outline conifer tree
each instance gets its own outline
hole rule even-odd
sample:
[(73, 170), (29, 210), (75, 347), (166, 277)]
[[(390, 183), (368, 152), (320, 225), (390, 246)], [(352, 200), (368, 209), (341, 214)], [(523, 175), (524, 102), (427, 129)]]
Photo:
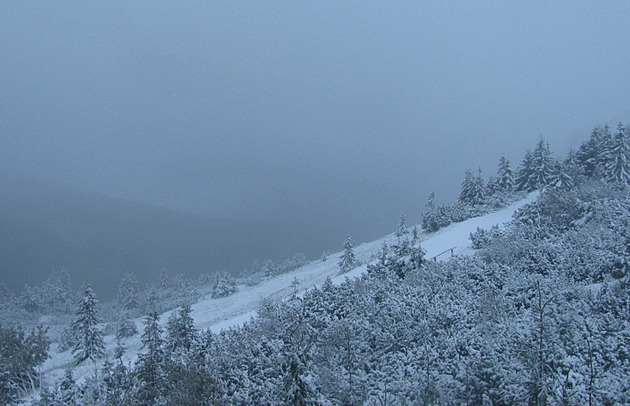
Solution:
[(435, 193), (433, 192), (432, 191), (429, 195), (425, 204), (425, 207), (429, 210), (433, 210), (435, 207)]
[(459, 200), (462, 204), (473, 206), (478, 205), (484, 202), (486, 194), (485, 186), (481, 174), (481, 170), (479, 170), (479, 174), (476, 178), (471, 171), (466, 171), (465, 178), (462, 184)]
[(531, 169), (533, 165), (533, 159), (531, 150), (527, 150), (522, 161), (517, 173), (515, 180), (515, 191), (533, 191), (534, 189), (530, 190), (531, 186)]
[(131, 311), (135, 310), (139, 308), (139, 300), (138, 298), (139, 294), (138, 281), (135, 274), (130, 273), (126, 273), (123, 278), (120, 284), (118, 292), (117, 301), (119, 305), (123, 310), (127, 311)]
[(288, 359), (285, 367), (286, 371), (284, 387), (287, 404), (294, 406), (314, 406), (323, 404), (319, 401), (316, 389), (313, 384), (308, 368), (309, 361), (306, 354), (298, 354), (294, 352), (288, 354)]
[(271, 259), (267, 259), (263, 264), (262, 266), (262, 270), (264, 277), (268, 278), (272, 277), (276, 274), (277, 270), (276, 266), (275, 265)]
[(77, 405), (77, 390), (76, 383), (74, 379), (72, 374), (72, 370), (66, 369), (63, 379), (60, 381), (58, 389), (59, 395), (59, 399), (62, 405), (67, 406)]
[(167, 332), (168, 336), (167, 345), (168, 350), (172, 351), (183, 350), (188, 350), (192, 347), (196, 334), (196, 330), (194, 326), (194, 321), (191, 316), (191, 308), (190, 304), (184, 304), (180, 309), (178, 313), (173, 312), (167, 323)]
[(603, 126), (605, 127), (595, 127), (592, 131), (589, 140), (581, 145), (576, 154), (577, 161), (583, 169), (585, 175), (592, 178), (598, 171), (602, 169), (606, 147), (609, 143), (611, 137), (608, 125)]
[(139, 355), (138, 358), (135, 371), (136, 377), (140, 383), (137, 396), (140, 403), (150, 405), (155, 404), (158, 399), (160, 399), (164, 381), (164, 377), (163, 364), (165, 359), (163, 349), (162, 330), (159, 324), (159, 315), (153, 310), (145, 319), (145, 328), (142, 337), (142, 348), (146, 351)]
[(554, 160), (551, 153), (549, 145), (541, 138), (537, 144), (532, 156), (533, 160), (532, 162), (533, 166), (531, 175), (533, 176), (532, 181), (532, 185), (536, 189), (544, 187), (548, 185), (553, 175), (554, 165)]
[(496, 185), (498, 191), (509, 192), (513, 190), (514, 186), (514, 174), (510, 166), (510, 161), (504, 156), (502, 156), (499, 161), (497, 174)]
[(606, 176), (610, 181), (628, 185), (630, 182), (630, 143), (628, 139), (628, 129), (624, 127), (622, 123), (619, 123), (615, 134), (604, 154), (605, 160), (605, 170)]
[(552, 177), (550, 181), (550, 186), (555, 189), (559, 189), (564, 190), (571, 189), (575, 184), (574, 180), (570, 173), (564, 165), (559, 164), (557, 169)]
[(459, 197), (459, 201), (464, 204), (472, 204), (472, 199), (475, 180), (471, 171), (466, 171), (464, 181), (462, 182), (461, 189)]
[(398, 226), (396, 231), (395, 234), (396, 236), (399, 240), (409, 234), (409, 231), (406, 222), (406, 218), (404, 214), (405, 213), (401, 213)]
[(341, 257), (339, 264), (340, 269), (341, 273), (346, 273), (353, 269), (357, 266), (354, 251), (354, 245), (352, 240), (349, 236), (344, 243), (344, 251)]
[(537, 144), (533, 152), (529, 150), (526, 153), (518, 172), (515, 183), (515, 189), (518, 191), (524, 191), (531, 192), (549, 185), (554, 174), (554, 161), (548, 144), (541, 138)]
[(74, 358), (77, 365), (88, 359), (94, 362), (105, 354), (105, 348), (101, 332), (98, 328), (97, 303), (96, 297), (92, 289), (86, 285), (84, 292), (84, 296), (79, 305), (76, 312), (76, 317), (71, 327), (78, 340), (73, 351)]

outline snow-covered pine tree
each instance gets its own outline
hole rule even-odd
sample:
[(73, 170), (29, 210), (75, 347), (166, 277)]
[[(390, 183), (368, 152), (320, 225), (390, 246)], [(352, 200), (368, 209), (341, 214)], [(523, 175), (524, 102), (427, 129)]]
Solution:
[(236, 284), (233, 278), (226, 274), (219, 277), (213, 287), (211, 294), (212, 298), (219, 298), (226, 297), (238, 291)]
[(605, 150), (611, 138), (610, 131), (608, 125), (603, 126), (605, 127), (595, 127), (592, 131), (589, 140), (583, 143), (578, 150), (576, 154), (577, 161), (583, 169), (585, 175), (589, 177), (594, 176), (597, 172), (603, 168), (603, 162)]
[(473, 205), (473, 194), (475, 179), (471, 171), (467, 170), (465, 173), (465, 178), (461, 185), (461, 189), (459, 197), (459, 201), (464, 204), (469, 205)]
[(554, 169), (555, 163), (548, 143), (547, 143), (541, 138), (537, 144), (533, 152), (532, 160), (533, 168), (532, 166), (533, 184), (535, 189), (542, 188), (548, 185), (554, 173)]
[(126, 273), (123, 277), (119, 287), (117, 298), (118, 305), (125, 311), (131, 311), (135, 310), (139, 308), (139, 294), (138, 281), (134, 273)]
[(405, 237), (409, 234), (409, 231), (406, 222), (406, 218), (404, 213), (401, 213), (398, 226), (396, 231), (395, 234), (398, 239), (399, 240)]
[(549, 186), (555, 189), (561, 189), (565, 190), (573, 188), (575, 184), (575, 182), (570, 172), (566, 166), (562, 164), (558, 164), (554, 174), (551, 179)]
[(527, 151), (517, 174), (515, 182), (515, 190), (531, 192), (549, 185), (554, 173), (554, 161), (548, 144), (541, 138), (537, 144), (533, 152), (529, 150)]
[(621, 123), (619, 123), (615, 134), (604, 153), (605, 165), (605, 173), (608, 180), (621, 184), (630, 185), (630, 142), (628, 134), (628, 129)]
[(261, 269), (265, 278), (269, 278), (274, 276), (277, 272), (277, 268), (271, 259), (267, 259), (263, 264)]
[(530, 191), (531, 185), (531, 180), (530, 182), (532, 168), (533, 164), (532, 165), (533, 158), (531, 150), (527, 150), (517, 172), (515, 179), (515, 183), (514, 187), (516, 191)]
[(432, 191), (429, 195), (425, 204), (425, 206), (427, 209), (428, 210), (433, 210), (435, 207), (435, 193), (433, 192)]
[(167, 332), (168, 336), (166, 344), (167, 349), (172, 352), (179, 350), (189, 350), (192, 346), (196, 336), (197, 332), (194, 326), (194, 321), (191, 316), (191, 308), (190, 304), (184, 304), (180, 309), (178, 313), (173, 312), (167, 323)]
[(354, 244), (352, 239), (349, 236), (344, 242), (344, 251), (342, 255), (339, 264), (341, 274), (342, 273), (346, 273), (353, 269), (357, 266), (356, 259), (354, 252)]
[(514, 187), (514, 174), (510, 166), (510, 161), (505, 156), (501, 156), (498, 166), (496, 182), (495, 184), (498, 191), (507, 192), (511, 192)]
[(481, 170), (479, 170), (478, 176), (475, 177), (471, 171), (466, 171), (465, 178), (462, 184), (459, 200), (463, 205), (475, 206), (484, 202), (486, 194), (485, 185), (481, 175)]
[(474, 205), (478, 205), (483, 203), (486, 199), (486, 189), (485, 184), (481, 175), (481, 168), (478, 169), (478, 174), (474, 181), (473, 188), (473, 197)]
[(58, 395), (61, 405), (68, 406), (73, 406), (78, 404), (78, 397), (76, 383), (73, 377), (71, 369), (66, 369), (64, 376), (59, 383), (58, 388)]
[(309, 362), (305, 354), (298, 354), (292, 352), (287, 355), (286, 367), (285, 365), (286, 373), (284, 383), (285, 399), (288, 405), (297, 406), (313, 406), (322, 405), (315, 387), (308, 366)]
[(75, 362), (78, 365), (88, 359), (94, 362), (105, 354), (105, 349), (101, 331), (98, 329), (97, 304), (96, 296), (91, 287), (86, 286), (84, 290), (84, 296), (78, 306), (76, 313), (76, 317), (71, 326), (72, 329), (77, 336), (78, 340), (73, 350)]
[(138, 399), (141, 404), (154, 405), (161, 398), (164, 379), (163, 363), (165, 358), (163, 348), (162, 330), (159, 324), (159, 315), (153, 310), (145, 319), (145, 328), (142, 337), (142, 349), (147, 350), (138, 356), (135, 369), (135, 375), (140, 384), (137, 395)]

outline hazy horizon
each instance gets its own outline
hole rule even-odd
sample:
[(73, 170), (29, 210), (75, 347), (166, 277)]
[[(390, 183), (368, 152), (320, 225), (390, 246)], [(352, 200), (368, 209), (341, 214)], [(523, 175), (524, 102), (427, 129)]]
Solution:
[(484, 178), (494, 174), (501, 154), (510, 158), (514, 169), (542, 135), (560, 157), (581, 144), (594, 126), (630, 121), (629, 81), (630, 51), (629, 3), (465, 2), (415, 3), (339, 2), (124, 2), (90, 3), (73, 1), (59, 3), (11, 2), (0, 4), (0, 170), (6, 177), (23, 178), (210, 218), (243, 219), (278, 224), (280, 230), (299, 230), (302, 244), (314, 250), (339, 248), (347, 234), (363, 242), (393, 231), (401, 211), (413, 222), (418, 221), (428, 194), (433, 190), (441, 203), (455, 199), (465, 171), (481, 169)]

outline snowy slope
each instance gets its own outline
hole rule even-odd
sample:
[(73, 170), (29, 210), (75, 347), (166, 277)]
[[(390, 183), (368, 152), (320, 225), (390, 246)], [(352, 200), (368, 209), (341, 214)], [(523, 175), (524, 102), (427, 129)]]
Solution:
[[(320, 285), (329, 277), (338, 284), (349, 278), (360, 276), (367, 268), (366, 264), (375, 259), (383, 243), (390, 245), (397, 241), (393, 233), (380, 239), (359, 245), (354, 250), (357, 259), (364, 264), (345, 274), (339, 275), (338, 263), (342, 252), (330, 255), (327, 261), (314, 261), (294, 271), (268, 279), (255, 286), (240, 285), (238, 292), (225, 298), (214, 299), (207, 297), (202, 299), (192, 306), (192, 314), (197, 328), (202, 329), (208, 328), (215, 332), (243, 324), (254, 316), (261, 300), (265, 298), (283, 299), (289, 296), (293, 290), (291, 284), (295, 277), (299, 281), (298, 290), (302, 291)], [(451, 225), (434, 233), (420, 235), (422, 247), (426, 250), (426, 257), (430, 258), (447, 251), (437, 259), (447, 259), (450, 255), (450, 249), (454, 247), (453, 254), (463, 254), (471, 252), (469, 236), (478, 227), (488, 229), (494, 225), (502, 225), (510, 221), (514, 212), (519, 208), (535, 199), (537, 192), (533, 192), (524, 199), (506, 208), (499, 211)], [(70, 351), (61, 353), (55, 352), (53, 347), (52, 356), (43, 366), (44, 378), (44, 385), (52, 384), (62, 377), (65, 369), (72, 366), (72, 355)], [(125, 342), (127, 349), (125, 360), (133, 363), (142, 345), (138, 334)], [(94, 373), (94, 365), (86, 363), (74, 370), (75, 379), (80, 380)], [(105, 340), (108, 350), (108, 356), (111, 358), (115, 344), (114, 336), (106, 336)], [(165, 323), (171, 312), (167, 312), (161, 316), (161, 323)], [(143, 331), (142, 320), (138, 318), (136, 322), (139, 331)]]

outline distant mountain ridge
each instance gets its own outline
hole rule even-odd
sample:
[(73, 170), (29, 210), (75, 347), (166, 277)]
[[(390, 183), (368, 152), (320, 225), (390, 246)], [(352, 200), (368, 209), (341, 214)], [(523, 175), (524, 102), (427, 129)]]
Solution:
[(174, 211), (60, 186), (55, 186), (19, 179), (0, 178), (0, 277), (12, 291), (18, 292), (27, 284), (39, 284), (51, 271), (67, 268), (76, 287), (87, 282), (91, 283), (101, 296), (112, 297), (124, 272), (135, 272), (142, 283), (154, 280), (164, 268), (171, 274), (181, 273), (192, 278), (204, 272), (225, 271), (234, 272), (250, 266), (255, 259), (283, 259), (300, 250), (295, 237), (290, 230), (282, 230), (275, 224), (255, 220), (211, 218)]

